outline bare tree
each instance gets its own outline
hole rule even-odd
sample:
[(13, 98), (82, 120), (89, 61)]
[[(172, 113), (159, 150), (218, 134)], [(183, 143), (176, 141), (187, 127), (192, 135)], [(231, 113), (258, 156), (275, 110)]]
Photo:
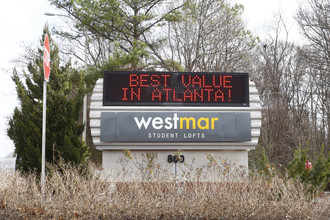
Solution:
[(181, 9), (184, 16), (179, 22), (169, 22), (166, 30), (168, 42), (167, 47), (162, 49), (162, 57), (173, 64), (173, 69), (181, 68), (186, 71), (246, 71), (246, 67), (250, 64), (248, 55), (254, 47), (257, 40), (249, 31), (245, 29), (245, 25), (241, 18), (244, 6), (238, 5), (231, 6), (226, 0), (208, 0), (202, 1), (192, 0)]
[(330, 125), (330, 0), (307, 0), (307, 4), (301, 4), (297, 13), (296, 19), (305, 38), (307, 39), (309, 43), (306, 47), (304, 53), (305, 62), (309, 64), (309, 68), (311, 71), (311, 75), (310, 79), (313, 80), (313, 86), (310, 87), (310, 91), (313, 99), (310, 103), (311, 112), (313, 117), (311, 118), (314, 124), (315, 138), (320, 140), (318, 144), (322, 143), (330, 147), (330, 137), (329, 133)]
[[(329, 0), (325, 1), (315, 0), (308, 0), (308, 6), (301, 5), (297, 15), (297, 20), (309, 44), (299, 47), (288, 41), (288, 31), (286, 23), (280, 13), (276, 18), (268, 37), (262, 42), (257, 51), (259, 55), (256, 61), (256, 72), (253, 76), (259, 90), (263, 109), (263, 122), (260, 143), (265, 147), (266, 151), (272, 162), (286, 164), (290, 161), (293, 155), (293, 151), (300, 145), (309, 145), (311, 156), (315, 158), (319, 152), (322, 145), (329, 146), (329, 90), (330, 86), (329, 81), (330, 77), (329, 73), (330, 33), (329, 25), (330, 7)], [(285, 37), (281, 39), (280, 36)]]
[[(291, 43), (288, 39), (289, 32), (286, 26), (286, 22), (280, 13), (275, 18), (274, 23), (269, 32), (269, 36), (261, 44), (257, 50), (259, 55), (256, 61), (256, 72), (253, 76), (260, 94), (263, 109), (262, 128), (260, 142), (265, 148), (272, 162), (286, 164), (291, 160), (294, 151), (300, 143), (305, 144), (310, 137), (309, 135), (310, 127), (308, 105), (312, 97), (309, 90), (310, 87), (309, 72), (303, 56), (302, 49)], [(285, 36), (283, 40), (281, 36)]]

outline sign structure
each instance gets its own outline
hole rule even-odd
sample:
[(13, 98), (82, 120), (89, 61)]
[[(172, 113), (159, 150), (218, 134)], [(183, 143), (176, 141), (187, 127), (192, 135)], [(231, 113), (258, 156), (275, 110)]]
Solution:
[(168, 150), (172, 149), (193, 150), (238, 149), (253, 149), (257, 146), (260, 133), (261, 121), (261, 109), (259, 95), (254, 82), (250, 81), (247, 73), (206, 73), (178, 72), (174, 73), (162, 72), (114, 72), (106, 71), (103, 78), (97, 80), (91, 99), (90, 112), (90, 123), (93, 142), (97, 149), (105, 151), (109, 150), (114, 151), (128, 148), (142, 150)]
[(101, 112), (101, 141), (106, 142), (197, 142), (242, 141), (251, 141), (250, 112)]
[(104, 72), (103, 89), (103, 105), (106, 106), (210, 106), (226, 106), (249, 107), (249, 81), (247, 73), (214, 73), (192, 72), (109, 72)]
[[(153, 151), (157, 154), (160, 163), (166, 164), (164, 171), (169, 173), (174, 171), (176, 176), (180, 176), (181, 168), (187, 165), (195, 170), (199, 169), (200, 165), (208, 162), (207, 157), (210, 153), (218, 158), (233, 162), (236, 168), (248, 167), (248, 150), (254, 149), (258, 145), (261, 123), (261, 110), (259, 94), (254, 82), (250, 81), (247, 73), (166, 72), (106, 71), (103, 78), (97, 80), (91, 99), (90, 112), (90, 127), (94, 145), (98, 150), (102, 150), (102, 168), (111, 170), (117, 177), (123, 170), (122, 164), (118, 163), (122, 156), (122, 150), (129, 149), (137, 160), (145, 162), (145, 152)], [(132, 165), (127, 164), (128, 168), (132, 171), (132, 175), (120, 177), (125, 181), (131, 181), (131, 176), (139, 175), (138, 169)], [(206, 174), (204, 179), (198, 177), (198, 181), (211, 181)], [(184, 152), (179, 158), (173, 153), (179, 150)], [(184, 162), (180, 167), (176, 164), (180, 162)]]
[(44, 79), (48, 82), (49, 82), (50, 68), (50, 55), (49, 38), (47, 34), (46, 35), (45, 37), (44, 48), (43, 64), (44, 68)]

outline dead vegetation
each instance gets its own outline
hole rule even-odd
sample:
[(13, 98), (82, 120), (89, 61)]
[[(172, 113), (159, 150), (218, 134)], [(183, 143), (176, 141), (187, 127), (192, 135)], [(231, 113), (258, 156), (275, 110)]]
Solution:
[(0, 176), (0, 218), (11, 219), (136, 219), (330, 219), (330, 204), (328, 200), (306, 194), (304, 186), (291, 180), (284, 180), (275, 175), (271, 180), (256, 175), (239, 182), (178, 182), (174, 181), (166, 182), (159, 181), (145, 182), (137, 181), (126, 183), (110, 180), (105, 181), (105, 177), (94, 169), (93, 175), (89, 174), (81, 175), (79, 169), (67, 167), (59, 171), (54, 168), (50, 170), (46, 185), (45, 203), (41, 207), (41, 196), (38, 176), (32, 174), (24, 177), (20, 172), (2, 172)]

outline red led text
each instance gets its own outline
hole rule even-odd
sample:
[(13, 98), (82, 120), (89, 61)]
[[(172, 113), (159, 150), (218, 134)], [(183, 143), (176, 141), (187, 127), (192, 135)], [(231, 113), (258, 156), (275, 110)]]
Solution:
[(121, 88), (122, 91), (121, 100), (129, 102), (134, 101), (157, 102), (177, 102), (200, 103), (218, 103), (231, 102), (232, 89), (234, 89), (232, 82), (232, 75), (189, 74), (183, 74), (179, 77), (174, 77), (170, 74), (129, 74), (129, 78), (126, 87)]

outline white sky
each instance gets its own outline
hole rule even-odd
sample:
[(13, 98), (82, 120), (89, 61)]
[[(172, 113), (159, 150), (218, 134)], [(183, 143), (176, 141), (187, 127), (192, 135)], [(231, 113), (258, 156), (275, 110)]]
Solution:
[(260, 37), (261, 39), (267, 37), (267, 30), (269, 26), (273, 24), (275, 14), (281, 13), (289, 32), (289, 40), (294, 43), (301, 44), (303, 40), (299, 33), (299, 29), (294, 18), (297, 10), (300, 3), (307, 2), (304, 0), (230, 0), (233, 2), (238, 3), (244, 5), (243, 18), (247, 25), (248, 29), (252, 31), (255, 35)]
[(44, 26), (47, 21), (54, 18), (44, 16), (44, 12), (55, 11), (47, 0), (11, 0), (9, 1), (2, 1), (0, 9), (0, 25), (1, 29), (0, 40), (0, 101), (1, 105), (0, 110), (0, 158), (6, 156), (14, 151), (14, 146), (11, 140), (7, 137), (6, 132), (8, 125), (8, 118), (13, 114), (14, 107), (18, 105), (16, 94), (15, 86), (11, 79), (12, 72), (15, 65), (12, 61), (19, 58), (19, 55), (24, 53), (22, 46), (25, 43), (37, 43), (40, 38)]
[[(14, 151), (14, 146), (11, 140), (7, 137), (6, 132), (8, 125), (8, 119), (12, 114), (15, 106), (19, 106), (16, 96), (15, 86), (10, 77), (11, 77), (15, 65), (11, 60), (18, 59), (20, 54), (24, 53), (22, 46), (24, 42), (36, 44), (40, 39), (44, 25), (48, 22), (50, 26), (56, 25), (60, 18), (44, 16), (44, 12), (51, 12), (62, 13), (51, 6), (47, 0), (11, 0), (9, 1), (2, 1), (0, 9), (0, 25), (1, 29), (0, 40), (0, 101), (1, 105), (0, 110), (0, 158), (7, 156)], [(298, 31), (293, 17), (296, 11), (298, 5), (297, 1), (302, 2), (302, 0), (232, 0), (232, 2), (243, 4), (245, 8), (245, 12), (243, 14), (243, 18), (246, 22), (249, 29), (256, 35), (261, 37), (265, 37), (265, 28), (271, 23), (274, 14), (280, 11), (283, 13), (291, 32), (291, 40), (298, 41)]]

